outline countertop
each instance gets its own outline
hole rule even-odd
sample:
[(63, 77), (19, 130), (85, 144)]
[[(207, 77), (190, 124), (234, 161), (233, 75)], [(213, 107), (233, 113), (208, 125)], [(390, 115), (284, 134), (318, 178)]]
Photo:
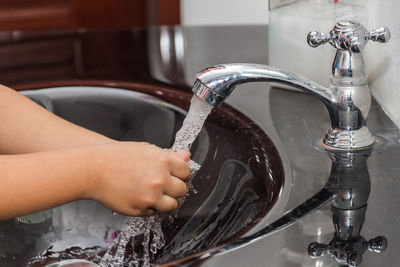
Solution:
[[(21, 89), (48, 83), (66, 85), (90, 82), (94, 85), (112, 86), (113, 82), (148, 82), (172, 86), (188, 91), (195, 78), (196, 71), (208, 66), (220, 63), (245, 62), (268, 64), (268, 54), (273, 52), (268, 50), (268, 28), (261, 26), (217, 27), (162, 27), (143, 29), (100, 30), (96, 31), (0, 32), (0, 82), (17, 89)], [(285, 197), (277, 212), (257, 226), (259, 230), (302, 203), (324, 188), (330, 177), (332, 161), (328, 153), (318, 145), (330, 124), (329, 117), (322, 102), (312, 96), (262, 83), (240, 86), (227, 102), (254, 120), (269, 136), (276, 145), (281, 156), (289, 184), (282, 193)], [(377, 103), (373, 102), (367, 124), (377, 139), (377, 143), (366, 160), (371, 186), (365, 219), (361, 233), (367, 240), (377, 236), (385, 236), (389, 245), (381, 255), (366, 251), (361, 266), (376, 266), (383, 263), (388, 266), (396, 266), (400, 260), (399, 248), (400, 234), (400, 205), (397, 197), (400, 191), (398, 159), (400, 161), (400, 132)], [(284, 267), (301, 266), (338, 266), (329, 254), (312, 260), (306, 251), (311, 242), (330, 243), (335, 231), (332, 219), (331, 202), (321, 202), (322, 207), (285, 228), (244, 247), (187, 264), (191, 266), (280, 266)]]

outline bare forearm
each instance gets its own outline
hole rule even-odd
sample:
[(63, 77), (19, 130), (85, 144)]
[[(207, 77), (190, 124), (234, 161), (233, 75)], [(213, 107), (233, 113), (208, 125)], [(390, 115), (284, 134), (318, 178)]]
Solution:
[(0, 85), (0, 154), (9, 154), (0, 156), (0, 220), (27, 214), (52, 207), (75, 200), (84, 198), (96, 200), (111, 209), (130, 216), (147, 215), (156, 210), (166, 212), (175, 209), (179, 203), (175, 200), (186, 194), (187, 186), (182, 180), (186, 179), (190, 173), (188, 165), (189, 153), (180, 154), (165, 150), (146, 143), (128, 142), (116, 142), (104, 136), (82, 128), (59, 118), (13, 90)]
[(67, 149), (63, 150), (19, 155), (0, 156), (0, 194), (1, 198), (0, 205), (0, 220), (9, 218), (45, 209), (78, 199), (83, 198), (94, 178), (91, 166), (93, 161), (89, 156), (88, 150), (76, 149)]
[(186, 152), (175, 153), (146, 143), (128, 142), (112, 142), (104, 145), (58, 150), (17, 155), (6, 155), (0, 156), (0, 220), (6, 219), (27, 214), (52, 207), (78, 199), (89, 199), (96, 200), (112, 210), (131, 216), (147, 215), (156, 210), (167, 212), (176, 208), (178, 204), (177, 199), (187, 194), (187, 187), (184, 181), (190, 173), (188, 162), (190, 154)]
[(0, 153), (5, 154), (17, 154), (68, 148), (95, 145), (111, 142), (112, 140), (104, 136), (75, 125), (56, 116), (22, 95), (9, 88), (0, 85)]

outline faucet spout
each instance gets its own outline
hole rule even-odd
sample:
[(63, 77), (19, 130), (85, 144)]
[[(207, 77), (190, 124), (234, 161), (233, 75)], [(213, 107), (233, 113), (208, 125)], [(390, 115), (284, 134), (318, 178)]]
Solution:
[(250, 82), (275, 82), (293, 86), (317, 97), (327, 105), (331, 105), (335, 100), (333, 95), (330, 90), (306, 78), (291, 72), (278, 69), (267, 65), (257, 64), (245, 64), (234, 63), (230, 64), (227, 64), (212, 66), (201, 71), (196, 75), (197, 79), (193, 88), (193, 92), (202, 99), (215, 107), (219, 106), (230, 95), (237, 85)]
[(278, 69), (270, 66), (258, 64), (243, 64), (235, 63), (218, 65), (207, 68), (199, 72), (193, 88), (194, 94), (215, 107), (219, 106), (230, 95), (237, 85), (250, 82), (274, 82), (292, 86), (308, 93), (320, 99), (326, 106), (330, 116), (331, 122), (331, 127), (323, 140), (323, 144), (330, 149), (348, 150), (361, 148), (371, 146), (375, 141), (371, 133), (365, 125), (370, 105), (371, 97), (368, 85), (347, 86), (332, 86), (329, 88), (324, 87), (306, 78), (291, 72)]

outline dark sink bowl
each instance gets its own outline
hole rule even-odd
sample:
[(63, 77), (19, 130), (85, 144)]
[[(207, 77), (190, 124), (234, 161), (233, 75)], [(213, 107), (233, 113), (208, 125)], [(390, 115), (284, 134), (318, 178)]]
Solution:
[[(261, 220), (276, 203), (283, 184), (283, 168), (277, 150), (265, 133), (247, 117), (227, 105), (223, 105), (209, 116), (202, 131), (192, 148), (192, 159), (203, 166), (192, 179), (193, 189), (173, 221), (167, 218), (162, 221), (167, 246), (156, 257), (155, 261), (159, 264), (181, 262), (201, 254), (214, 247), (231, 243), (248, 231)], [(120, 83), (98, 87), (86, 86), (62, 87), (68, 84), (47, 85), (48, 89), (38, 89), (46, 86), (32, 86), (22, 93), (52, 112), (70, 121), (118, 140), (146, 141), (167, 148), (171, 146), (174, 140), (175, 133), (181, 125), (190, 102), (191, 94), (182, 90), (147, 84)], [(127, 217), (115, 214), (94, 201), (80, 200), (52, 209), (48, 218), (38, 223), (26, 223), (22, 218), (0, 222), (0, 266), (26, 266), (27, 261), (47, 251), (46, 256), (31, 266), (43, 266), (47, 263), (68, 259), (79, 258), (93, 259), (93, 255), (101, 253), (109, 246), (114, 234), (123, 227)], [(126, 89), (116, 89), (111, 87), (117, 87)], [(74, 84), (86, 84), (81, 82)]]

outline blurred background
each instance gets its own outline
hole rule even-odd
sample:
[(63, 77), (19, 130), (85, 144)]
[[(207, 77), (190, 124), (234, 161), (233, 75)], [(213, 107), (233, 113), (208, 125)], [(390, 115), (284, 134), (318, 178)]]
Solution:
[(66, 29), (89, 28), (108, 28), (155, 25), (173, 25), (180, 24), (189, 25), (220, 24), (267, 23), (268, 0), (255, 0), (244, 2), (240, 0), (165, 0), (52, 0), (0, 0), (0, 30), (32, 29)]
[(143, 26), (157, 24), (180, 24), (180, 0), (163, 0), (159, 1), (149, 0), (75, 0), (0, 0), (0, 30), (6, 30), (29, 29), (66, 29), (89, 28), (116, 28), (136, 26)]

